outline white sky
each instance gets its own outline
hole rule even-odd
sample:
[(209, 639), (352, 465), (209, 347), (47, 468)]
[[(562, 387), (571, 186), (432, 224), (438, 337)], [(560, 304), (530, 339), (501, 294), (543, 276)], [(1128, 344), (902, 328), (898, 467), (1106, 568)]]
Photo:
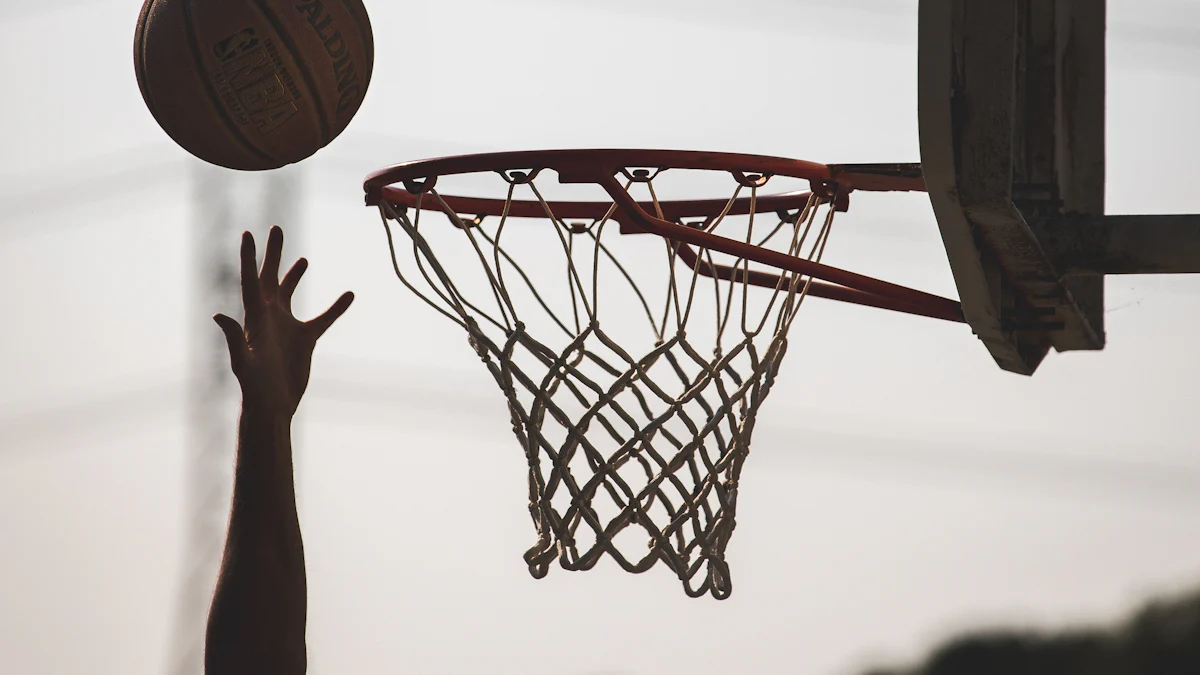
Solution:
[[(689, 600), (665, 568), (635, 578), (606, 565), (593, 572), (529, 579), (520, 555), (534, 540), (525, 505), (524, 461), (511, 434), (502, 397), (454, 327), (419, 306), (390, 275), (376, 214), (361, 207), (360, 178), (379, 166), (424, 156), (501, 148), (648, 146), (757, 152), (823, 161), (916, 161), (916, 2), (567, 2), (443, 0), (436, 3), (370, 3), (378, 44), (374, 83), (362, 112), (344, 136), (301, 168), (305, 195), (286, 255), (310, 257), (304, 302), (313, 311), (350, 287), (359, 300), (320, 348), (297, 440), (310, 592), (310, 670), (314, 673), (845, 673), (878, 660), (911, 658), (951, 630), (1000, 620), (1048, 626), (1113, 618), (1147, 594), (1200, 581), (1197, 351), (1200, 280), (1188, 277), (1110, 278), (1107, 351), (1050, 356), (1034, 379), (999, 372), (979, 343), (961, 326), (815, 301), (805, 307), (777, 388), (763, 411), (739, 500), (739, 526), (729, 549), (736, 591), (729, 601)], [(170, 661), (184, 547), (187, 351), (215, 308), (195, 305), (189, 179), (196, 164), (168, 142), (142, 105), (129, 60), (137, 2), (52, 0), (24, 9), (0, 8), (3, 109), (0, 265), (0, 492), (0, 655), (20, 674), (161, 673)], [(1184, 2), (1113, 0), (1109, 66), (1109, 213), (1197, 212), (1193, 164), (1200, 85), (1197, 10)], [(913, 195), (860, 198), (830, 245), (834, 263), (948, 296), (955, 291), (927, 202)]]

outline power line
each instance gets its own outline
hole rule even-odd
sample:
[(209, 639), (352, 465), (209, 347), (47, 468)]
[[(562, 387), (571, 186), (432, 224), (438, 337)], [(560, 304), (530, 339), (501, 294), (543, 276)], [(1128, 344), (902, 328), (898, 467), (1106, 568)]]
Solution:
[[(18, 222), (26, 218), (58, 211), (89, 206), (103, 200), (159, 190), (164, 184), (186, 180), (187, 163), (176, 157), (164, 157), (160, 151), (163, 146), (150, 146), (126, 152), (104, 154), (71, 162), (69, 169), (54, 169), (23, 175), (15, 182), (29, 187), (0, 193), (0, 213), (7, 215), (0, 233), (7, 235), (22, 233)], [(55, 222), (59, 226), (70, 226), (90, 222), (96, 218), (80, 218)]]
[(106, 428), (124, 425), (133, 420), (163, 413), (179, 406), (182, 400), (184, 380), (164, 380), (64, 403), (58, 402), (52, 405), (38, 407), (31, 411), (0, 420), (0, 439), (4, 439), (2, 459), (7, 460), (21, 456), (24, 448), (42, 441), (76, 435), (92, 436)]
[[(873, 435), (857, 431), (832, 431), (771, 422), (769, 417), (760, 420), (755, 433), (758, 438), (790, 439), (787, 448), (759, 443), (752, 452), (753, 462), (803, 470), (818, 466), (855, 466), (855, 473), (876, 474), (884, 471), (889, 482), (897, 481), (897, 471), (929, 475), (943, 473), (1012, 483), (1086, 487), (1091, 489), (1142, 493), (1157, 500), (1167, 498), (1200, 506), (1200, 465), (1148, 461), (1114, 456), (1107, 457), (1032, 447), (1024, 449), (988, 449), (966, 443), (936, 442), (893, 436)], [(365, 414), (351, 421), (342, 410), (333, 423), (391, 428), (400, 423), (395, 415), (380, 415), (366, 411), (381, 408), (439, 413), (462, 421), (459, 432), (490, 417), (498, 434), (508, 430), (503, 398), (498, 392), (461, 393), (399, 388), (382, 380), (327, 378), (320, 379), (321, 400), (354, 405)], [(394, 381), (430, 381), (398, 371)], [(386, 371), (376, 367), (376, 377)]]
[[(926, 479), (945, 474), (1026, 487), (1059, 488), (1063, 486), (1099, 491), (1144, 495), (1158, 502), (1200, 502), (1200, 466), (1161, 463), (1068, 453), (1046, 449), (985, 449), (950, 443), (932, 443), (919, 440), (797, 427), (762, 421), (758, 434), (795, 440), (786, 451), (760, 443), (754, 450), (755, 464), (800, 470), (850, 466), (856, 475), (883, 475), (888, 482), (905, 482), (900, 475), (913, 474)], [(435, 369), (328, 358), (320, 371), (370, 371), (371, 377), (315, 376), (310, 386), (309, 403), (347, 404), (361, 415), (341, 410), (334, 419), (305, 415), (304, 420), (328, 424), (395, 429), (397, 424), (411, 424), (415, 413), (426, 413), (459, 420), (458, 434), (471, 430), (508, 436), (503, 399), (489, 387), (483, 390), (402, 386), (402, 382), (436, 382), (440, 379)], [(69, 434), (94, 434), (95, 430), (162, 413), (180, 405), (187, 381), (169, 380), (102, 397), (48, 408), (0, 422), (0, 438), (46, 439)], [(219, 432), (228, 436), (225, 452), (232, 453), (232, 415)], [(409, 415), (379, 414), (380, 409), (407, 411)], [(222, 404), (231, 415), (234, 405), (231, 399)], [(19, 452), (19, 446), (12, 445), (9, 452)]]
[[(119, 153), (109, 153), (73, 162), (69, 173), (57, 168), (21, 177), (19, 182), (27, 187), (0, 193), (0, 210), (6, 217), (0, 228), (0, 240), (35, 233), (21, 226), (22, 221), (75, 209), (88, 209), (105, 200), (134, 198), (140, 195), (180, 196), (193, 173), (209, 166), (184, 155), (182, 150), (159, 144)], [(384, 165), (389, 159), (341, 152), (329, 154), (307, 162), (304, 167), (354, 176), (358, 180)], [(121, 217), (121, 212), (94, 214), (57, 220), (51, 223), (55, 229), (81, 227), (103, 222), (105, 217)], [(405, 139), (384, 135), (366, 134), (377, 142), (388, 139), (402, 144)], [(162, 192), (171, 183), (179, 184), (181, 192)], [(298, 167), (287, 167), (268, 174), (294, 172)], [(292, 195), (293, 201), (301, 201), (304, 195)], [(247, 179), (248, 175), (236, 174), (239, 179)]]

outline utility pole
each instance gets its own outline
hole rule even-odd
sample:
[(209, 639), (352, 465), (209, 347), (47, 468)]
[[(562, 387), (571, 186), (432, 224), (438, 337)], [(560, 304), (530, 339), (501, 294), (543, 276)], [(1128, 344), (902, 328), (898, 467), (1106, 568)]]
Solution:
[(260, 256), (269, 226), (278, 224), (287, 228), (290, 244), (298, 235), (298, 175), (294, 167), (262, 174), (239, 173), (198, 163), (193, 170), (192, 232), (194, 308), (189, 317), (190, 387), (185, 469), (184, 546), (181, 581), (169, 667), (169, 675), (202, 675), (205, 626), (222, 553), (230, 504), (236, 432), (237, 386), (230, 369), (225, 337), (210, 318), (217, 311), (241, 319), (238, 250), (242, 230), (253, 232)]

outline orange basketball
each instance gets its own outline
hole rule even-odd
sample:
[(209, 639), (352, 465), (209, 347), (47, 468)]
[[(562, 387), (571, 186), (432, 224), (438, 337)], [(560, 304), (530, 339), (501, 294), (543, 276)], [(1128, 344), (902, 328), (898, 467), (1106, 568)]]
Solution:
[(146, 0), (138, 21), (134, 49), (136, 75), (145, 103), (159, 124), (174, 141), (194, 155), (213, 164), (240, 170), (267, 170), (300, 161), (327, 145), (344, 130), (363, 102), (373, 70), (373, 37), (367, 13), (360, 0)]

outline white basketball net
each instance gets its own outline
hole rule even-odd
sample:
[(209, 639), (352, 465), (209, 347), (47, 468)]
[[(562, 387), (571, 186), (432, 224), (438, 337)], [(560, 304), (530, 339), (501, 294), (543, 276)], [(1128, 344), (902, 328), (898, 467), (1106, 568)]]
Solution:
[[(395, 272), (406, 287), (462, 328), (509, 401), (513, 430), (525, 452), (529, 469), (529, 509), (538, 537), (524, 557), (534, 578), (545, 576), (555, 558), (565, 570), (590, 570), (605, 553), (629, 572), (642, 573), (661, 561), (678, 576), (689, 596), (729, 597), (732, 585), (724, 553), (735, 525), (738, 482), (760, 406), (769, 393), (787, 346), (787, 335), (812, 279), (795, 275), (782, 277), (773, 289), (705, 277), (680, 261), (673, 244), (653, 235), (621, 235), (613, 218), (616, 206), (596, 222), (567, 222), (558, 217), (529, 172), (497, 172), (507, 183), (505, 216), (478, 218), (455, 214), (435, 188), (419, 196), (417, 208), (410, 210), (382, 201), (380, 206)], [(823, 254), (835, 211), (815, 196), (798, 212), (734, 217), (725, 211), (693, 226), (818, 262)], [(544, 207), (545, 219), (520, 219), (507, 216), (513, 199), (536, 199)], [(758, 188), (734, 184), (728, 204), (743, 196), (755, 201)], [(643, 187), (657, 209), (654, 175), (631, 188)], [(751, 264), (727, 257), (724, 262), (748, 273)], [(720, 253), (698, 252), (710, 265), (720, 262)], [(409, 241), (398, 246), (397, 233)]]

